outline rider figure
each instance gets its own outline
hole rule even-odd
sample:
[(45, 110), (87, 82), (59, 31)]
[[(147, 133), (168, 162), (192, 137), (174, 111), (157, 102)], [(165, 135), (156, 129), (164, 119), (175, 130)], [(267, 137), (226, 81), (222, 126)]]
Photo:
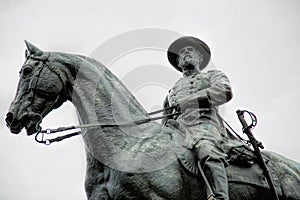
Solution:
[(199, 164), (203, 170), (214, 193), (216, 199), (229, 199), (228, 194), (228, 183), (225, 168), (229, 164), (225, 161), (227, 156), (223, 151), (221, 147), (226, 137), (222, 131), (222, 122), (219, 120), (217, 107), (229, 101), (232, 97), (231, 87), (228, 79), (224, 73), (218, 70), (212, 70), (205, 72), (202, 71), (209, 63), (211, 55), (209, 47), (202, 41), (196, 38), (186, 36), (178, 39), (171, 44), (168, 50), (168, 58), (170, 63), (178, 70), (183, 73), (183, 77), (177, 81), (174, 87), (170, 89), (169, 93), (164, 103), (164, 107), (174, 106), (182, 112), (176, 119), (178, 124), (178, 128), (186, 134), (188, 148), (193, 149), (197, 156)]

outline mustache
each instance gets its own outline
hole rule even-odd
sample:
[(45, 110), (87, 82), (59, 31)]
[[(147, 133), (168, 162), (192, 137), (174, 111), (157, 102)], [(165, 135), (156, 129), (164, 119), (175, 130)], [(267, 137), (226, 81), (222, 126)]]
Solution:
[(181, 68), (187, 69), (191, 69), (196, 67), (197, 66), (195, 62), (192, 62), (186, 61), (184, 62), (179, 65)]

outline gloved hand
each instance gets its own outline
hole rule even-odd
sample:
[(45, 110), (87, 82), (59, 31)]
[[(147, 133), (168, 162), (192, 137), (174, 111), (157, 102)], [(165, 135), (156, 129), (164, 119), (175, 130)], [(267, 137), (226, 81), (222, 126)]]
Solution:
[(169, 103), (171, 107), (175, 107), (175, 111), (177, 112), (180, 112), (181, 108), (180, 110), (180, 103), (177, 97), (174, 95), (173, 97), (172, 95), (169, 99)]
[(174, 128), (178, 129), (179, 125), (179, 124), (176, 120), (172, 119), (168, 119), (166, 125), (167, 126), (171, 128)]

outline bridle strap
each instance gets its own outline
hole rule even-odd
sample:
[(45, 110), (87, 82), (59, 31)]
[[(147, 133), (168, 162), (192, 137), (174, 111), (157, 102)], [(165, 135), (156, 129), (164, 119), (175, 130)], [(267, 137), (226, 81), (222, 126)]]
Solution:
[[(47, 58), (43, 59), (40, 59), (34, 56), (28, 55), (26, 55), (26, 59), (25, 63), (22, 68), (23, 68), (27, 65), (31, 67), (34, 71), (34, 73), (30, 80), (29, 85), (27, 89), (28, 94), (29, 93), (31, 92), (31, 97), (32, 97), (29, 103), (31, 103), (29, 105), (33, 103), (36, 92), (37, 86), (40, 76), (41, 73), (44, 68), (47, 67), (54, 73), (58, 76), (63, 86), (63, 91), (58, 94), (55, 98), (55, 99), (44, 111), (40, 113), (36, 113), (40, 118), (36, 124), (36, 130), (39, 132), (41, 129), (40, 124), (43, 118), (49, 111), (57, 106), (62, 100), (63, 93), (66, 91), (66, 87), (62, 77), (60, 71), (54, 67), (51, 66), (46, 63), (47, 62), (49, 57), (50, 57), (50, 53), (49, 52)], [(33, 60), (42, 62), (43, 63), (36, 66), (32, 66), (29, 62), (30, 59)]]
[[(35, 57), (29, 56), (28, 55), (26, 63), (29, 59), (41, 61), (42, 63), (42, 65), (38, 65), (35, 70), (34, 73), (34, 75), (30, 81), (28, 91), (32, 91), (34, 97), (38, 81), (40, 77), (41, 71), (46, 67), (49, 69), (58, 76), (63, 86), (63, 91), (56, 97), (54, 102), (42, 113), (41, 114), (44, 118), (44, 116), (47, 112), (58, 104), (60, 100), (63, 93), (66, 92), (66, 87), (60, 71), (55, 67), (46, 63), (48, 60), (49, 59), (43, 60), (41, 60)], [(27, 65), (31, 66), (33, 68), (29, 63), (27, 63), (23, 65), (23, 67)], [(49, 55), (50, 57), (50, 52)], [(33, 100), (34, 98), (31, 99)]]
[[(50, 65), (45, 62), (44, 65), (46, 66), (59, 77), (60, 80), (63, 85), (63, 91), (62, 93), (66, 92), (67, 90), (63, 77), (62, 78), (63, 74), (62, 76), (63, 73), (59, 72), (61, 71), (56, 68), (58, 67), (55, 67), (51, 65)], [(66, 76), (65, 78), (67, 78)]]
[[(43, 68), (44, 62), (43, 64), (36, 67), (36, 71), (35, 69), (34, 75), (31, 79), (31, 81), (30, 81), (28, 90), (32, 90), (36, 88), (37, 83), (41, 72)], [(23, 67), (27, 65), (31, 66), (33, 68), (28, 62), (27, 64), (23, 65)]]

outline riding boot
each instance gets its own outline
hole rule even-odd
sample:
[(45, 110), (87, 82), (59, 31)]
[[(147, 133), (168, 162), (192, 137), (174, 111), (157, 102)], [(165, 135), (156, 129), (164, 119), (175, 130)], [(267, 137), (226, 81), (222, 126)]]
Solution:
[(215, 197), (216, 200), (229, 200), (228, 187), (227, 172), (226, 174), (224, 163), (220, 160), (214, 160), (208, 159), (205, 164), (204, 167), (204, 172), (207, 178), (214, 193)]

